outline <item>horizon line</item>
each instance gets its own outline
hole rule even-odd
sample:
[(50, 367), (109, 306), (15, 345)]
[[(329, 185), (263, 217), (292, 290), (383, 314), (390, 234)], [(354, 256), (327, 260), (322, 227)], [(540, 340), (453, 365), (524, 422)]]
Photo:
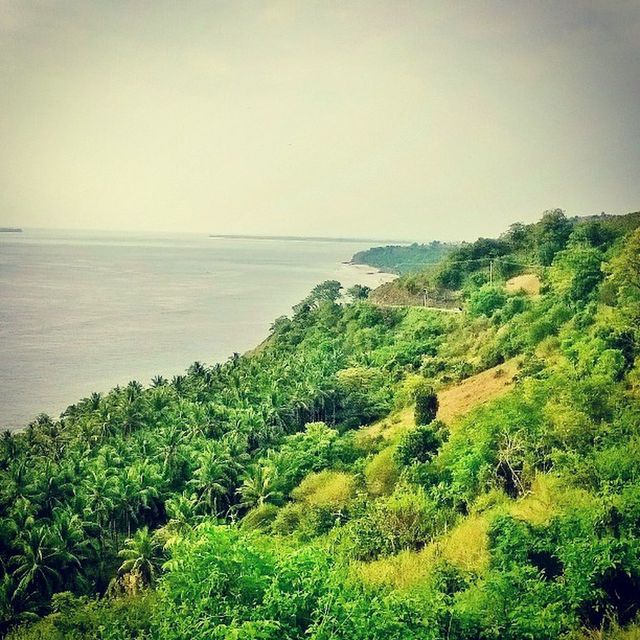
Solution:
[(232, 239), (276, 240), (305, 241), (340, 242), (361, 242), (366, 243), (371, 242), (405, 244), (413, 244), (415, 240), (367, 237), (343, 236), (328, 236), (277, 234), (214, 233), (203, 231), (171, 230), (129, 229), (113, 229), (80, 227), (28, 226), (21, 226), (0, 224), (0, 229), (19, 229), (23, 233), (31, 231), (72, 232), (95, 233), (158, 235), (185, 235), (211, 238)]

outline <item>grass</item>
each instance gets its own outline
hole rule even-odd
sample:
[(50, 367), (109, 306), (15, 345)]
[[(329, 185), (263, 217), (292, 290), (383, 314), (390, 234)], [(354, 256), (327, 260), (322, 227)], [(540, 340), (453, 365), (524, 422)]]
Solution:
[(361, 428), (355, 435), (356, 444), (366, 449), (371, 449), (377, 442), (383, 442), (386, 444), (392, 444), (398, 440), (402, 435), (415, 426), (414, 415), (414, 407), (412, 406), (393, 413), (388, 417), (378, 421), (366, 427)]
[(436, 547), (428, 547), (420, 551), (402, 551), (397, 554), (369, 562), (354, 563), (353, 570), (362, 581), (371, 586), (390, 586), (395, 589), (402, 590), (409, 589), (424, 582), (430, 577), (432, 569), (437, 559)]
[(535, 296), (540, 294), (541, 284), (539, 277), (534, 274), (521, 274), (523, 275), (516, 276), (508, 280), (505, 284), (505, 290), (509, 293), (517, 293), (522, 292), (526, 294)]
[(391, 493), (399, 477), (399, 470), (398, 465), (395, 459), (396, 446), (389, 446), (373, 457), (364, 470), (365, 481), (367, 489), (370, 495), (375, 496), (387, 495)]
[(440, 552), (443, 558), (456, 567), (466, 572), (481, 574), (485, 572), (489, 563), (488, 532), (491, 519), (488, 514), (472, 514), (463, 520), (441, 539), (440, 546)]
[(355, 490), (355, 483), (352, 475), (345, 472), (325, 470), (321, 472), (308, 475), (292, 492), (292, 496), (296, 501), (305, 503), (311, 506), (326, 507), (337, 509), (344, 508), (353, 497)]
[(519, 361), (516, 357), (506, 362), (470, 377), (458, 384), (442, 391), (438, 394), (439, 406), (437, 418), (450, 425), (458, 418), (466, 414), (476, 407), (500, 396), (507, 392), (511, 385), (518, 370)]
[[(449, 424), (459, 417), (463, 416), (476, 407), (504, 394), (512, 384), (519, 367), (519, 359), (515, 358), (470, 377), (465, 380), (438, 393), (439, 407), (437, 418)], [(356, 443), (363, 448), (370, 449), (377, 443), (382, 441), (386, 444), (393, 444), (405, 433), (415, 427), (414, 412), (414, 405), (395, 411), (389, 416), (370, 425), (362, 428), (355, 435)]]
[(640, 626), (636, 623), (624, 628), (614, 623), (611, 627), (604, 629), (592, 629), (586, 630), (578, 635), (571, 635), (569, 640), (640, 640)]
[(444, 560), (463, 571), (480, 575), (487, 569), (489, 561), (488, 541), (487, 536), (490, 520), (487, 514), (475, 514), (464, 519), (447, 533), (418, 551), (407, 550), (369, 562), (354, 563), (353, 568), (356, 574), (367, 584), (378, 586), (388, 586), (400, 590), (410, 589), (428, 581), (439, 562)]
[(583, 507), (593, 508), (594, 497), (585, 490), (567, 486), (566, 480), (550, 474), (538, 474), (534, 480), (530, 491), (523, 497), (515, 501), (508, 501), (508, 512), (515, 517), (526, 521), (532, 524), (547, 524), (552, 517), (565, 511), (570, 508)]
[[(566, 487), (560, 478), (552, 475), (541, 474), (534, 480), (530, 493), (517, 500), (510, 500), (503, 492), (496, 490), (482, 496), (477, 500), (470, 514), (461, 520), (452, 528), (418, 551), (407, 550), (369, 562), (354, 563), (353, 570), (367, 585), (386, 586), (400, 590), (410, 589), (428, 581), (438, 563), (444, 560), (464, 572), (480, 576), (488, 569), (490, 558), (488, 543), (488, 531), (493, 518), (500, 513), (506, 513), (532, 524), (545, 524), (555, 515), (570, 507), (588, 503), (592, 499), (586, 491)], [(633, 640), (635, 636), (619, 635), (620, 640)]]

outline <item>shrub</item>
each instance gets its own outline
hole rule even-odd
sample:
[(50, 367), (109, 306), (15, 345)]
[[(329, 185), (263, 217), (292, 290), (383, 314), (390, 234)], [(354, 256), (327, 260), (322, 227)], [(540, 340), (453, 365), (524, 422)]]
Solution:
[(470, 315), (474, 317), (483, 316), (491, 317), (495, 311), (501, 308), (505, 303), (507, 298), (502, 287), (498, 287), (493, 285), (485, 285), (472, 293), (468, 305), (468, 311)]
[(433, 388), (425, 383), (417, 388), (415, 394), (416, 407), (415, 408), (415, 421), (417, 425), (427, 425), (433, 421), (437, 414), (439, 404), (437, 396)]
[(268, 528), (277, 515), (279, 510), (277, 506), (269, 503), (264, 503), (250, 510), (242, 519), (241, 524), (242, 528), (252, 530), (263, 530)]
[(307, 476), (297, 488), (293, 490), (292, 496), (296, 501), (301, 502), (313, 507), (325, 507), (335, 510), (339, 510), (345, 508), (354, 495), (354, 477), (347, 473), (326, 470), (319, 473), (314, 473)]
[(395, 451), (395, 447), (388, 447), (372, 458), (372, 459), (366, 466), (364, 471), (366, 486), (369, 493), (374, 496), (378, 496), (390, 493), (395, 485), (399, 477), (399, 470), (396, 462)]
[(298, 534), (303, 539), (310, 539), (328, 532), (341, 519), (332, 509), (325, 506), (319, 507), (313, 507), (303, 502), (292, 502), (280, 509), (271, 526), (271, 531), (276, 534), (285, 535)]
[(365, 560), (375, 559), (381, 555), (396, 553), (402, 550), (421, 548), (437, 532), (442, 529), (450, 514), (446, 509), (442, 509), (428, 497), (424, 489), (404, 484), (396, 489), (390, 496), (380, 498), (368, 504), (361, 516), (350, 521), (345, 528), (351, 548), (351, 553), (356, 559)]
[(443, 441), (443, 422), (433, 422), (429, 425), (421, 425), (403, 436), (398, 444), (396, 456), (400, 463), (404, 465), (410, 465), (414, 463), (424, 463), (430, 461), (436, 454)]

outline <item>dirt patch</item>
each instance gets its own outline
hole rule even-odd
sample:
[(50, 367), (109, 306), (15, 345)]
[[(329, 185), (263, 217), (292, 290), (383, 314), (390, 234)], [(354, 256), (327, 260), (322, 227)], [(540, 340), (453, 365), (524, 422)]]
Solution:
[[(519, 358), (514, 358), (504, 363), (484, 371), (469, 378), (456, 385), (443, 390), (438, 393), (439, 407), (437, 418), (449, 424), (455, 419), (467, 413), (479, 405), (487, 402), (505, 393), (513, 383), (514, 377), (518, 370)], [(358, 430), (355, 435), (357, 443), (364, 448), (373, 447), (377, 441), (381, 440), (390, 444), (394, 443), (405, 433), (415, 427), (414, 414), (414, 405), (395, 412), (385, 418)]]
[(514, 358), (500, 365), (484, 371), (469, 378), (457, 385), (444, 390), (438, 394), (439, 402), (438, 418), (449, 424), (456, 418), (465, 414), (477, 406), (485, 403), (505, 393), (511, 385), (518, 368), (518, 359)]
[(509, 293), (516, 293), (523, 292), (529, 295), (540, 295), (541, 282), (537, 275), (533, 274), (523, 274), (509, 279), (505, 284), (505, 290)]
[(395, 442), (400, 436), (410, 429), (415, 427), (414, 416), (414, 408), (412, 406), (393, 413), (389, 416), (370, 425), (359, 429), (355, 436), (357, 443), (361, 446), (366, 447), (373, 446), (378, 440), (382, 440), (391, 443)]
[(405, 287), (402, 278), (392, 282), (386, 283), (375, 289), (369, 296), (369, 302), (379, 306), (409, 306), (457, 310), (462, 305), (461, 292), (430, 288), (426, 296), (423, 289), (411, 292)]

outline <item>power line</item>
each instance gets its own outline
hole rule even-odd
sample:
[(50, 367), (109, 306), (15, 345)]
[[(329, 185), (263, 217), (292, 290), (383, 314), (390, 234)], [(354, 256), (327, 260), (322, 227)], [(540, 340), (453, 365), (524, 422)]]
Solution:
[(412, 262), (406, 262), (396, 263), (396, 266), (408, 265), (419, 266), (431, 266), (445, 264), (457, 264), (486, 261), (493, 262), (499, 262), (521, 266), (535, 268), (547, 268), (546, 266), (539, 263), (524, 263), (506, 259), (499, 257), (485, 257), (483, 258), (456, 260), (444, 260), (433, 262), (420, 263)]

